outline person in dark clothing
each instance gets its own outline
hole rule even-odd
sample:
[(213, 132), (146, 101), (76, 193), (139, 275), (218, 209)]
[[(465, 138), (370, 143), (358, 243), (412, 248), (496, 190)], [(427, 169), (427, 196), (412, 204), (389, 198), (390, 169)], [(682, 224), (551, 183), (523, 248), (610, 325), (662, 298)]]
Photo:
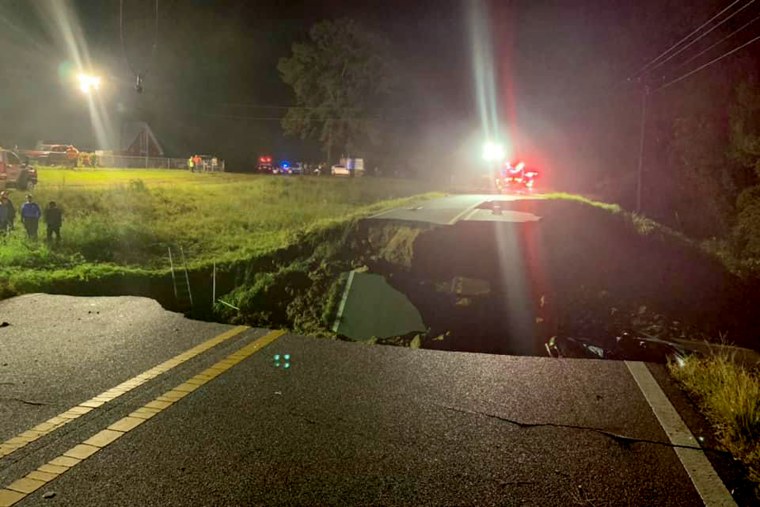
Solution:
[(16, 211), (7, 191), (4, 191), (0, 196), (0, 200), (7, 208), (7, 229), (9, 232), (14, 229), (14, 224)]
[(3, 209), (0, 213), (0, 234), (12, 231), (15, 217), (15, 209), (9, 197), (8, 190), (0, 192), (0, 205)]
[(56, 243), (60, 242), (60, 229), (62, 225), (62, 210), (58, 207), (54, 201), (51, 201), (44, 212), (44, 218), (47, 228), (47, 241), (50, 242), (55, 234)]
[(37, 239), (37, 234), (39, 222), (42, 213), (38, 204), (34, 202), (31, 194), (27, 194), (27, 202), (24, 203), (21, 208), (21, 217), (27, 232), (28, 237), (31, 239)]
[(9, 229), (8, 221), (9, 211), (6, 198), (2, 197), (4, 198), (0, 198), (0, 236), (4, 236)]

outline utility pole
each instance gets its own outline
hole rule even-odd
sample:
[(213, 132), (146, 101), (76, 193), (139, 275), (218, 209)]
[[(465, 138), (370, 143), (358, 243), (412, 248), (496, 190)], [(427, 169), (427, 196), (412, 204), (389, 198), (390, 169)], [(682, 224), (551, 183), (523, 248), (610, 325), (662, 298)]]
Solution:
[(636, 213), (640, 213), (642, 207), (641, 203), (642, 199), (642, 181), (643, 163), (645, 147), (646, 119), (648, 100), (650, 89), (648, 85), (645, 85), (643, 90), (642, 97), (641, 129), (640, 138), (640, 150), (638, 164), (636, 199)]

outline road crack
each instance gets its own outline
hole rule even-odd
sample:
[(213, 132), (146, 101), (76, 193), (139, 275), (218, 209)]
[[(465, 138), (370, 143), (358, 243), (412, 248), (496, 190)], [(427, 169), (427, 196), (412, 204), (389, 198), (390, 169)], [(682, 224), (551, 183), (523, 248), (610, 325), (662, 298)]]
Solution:
[(626, 448), (632, 444), (639, 443), (657, 445), (672, 448), (679, 448), (697, 450), (725, 455), (730, 455), (725, 451), (706, 447), (676, 444), (654, 440), (626, 436), (606, 430), (598, 428), (577, 425), (556, 423), (529, 423), (481, 411), (477, 411), (448, 406), (446, 405), (434, 404), (439, 407), (451, 411), (474, 415), (483, 416), (505, 422), (523, 428), (543, 428), (541, 427), (568, 429), (593, 432), (603, 435), (613, 440), (617, 443)]
[(26, 400), (21, 398), (17, 398), (13, 397), (14, 398), (0, 398), (0, 402), (13, 401), (28, 405), (35, 406), (45, 406), (49, 405), (48, 403), (32, 401)]

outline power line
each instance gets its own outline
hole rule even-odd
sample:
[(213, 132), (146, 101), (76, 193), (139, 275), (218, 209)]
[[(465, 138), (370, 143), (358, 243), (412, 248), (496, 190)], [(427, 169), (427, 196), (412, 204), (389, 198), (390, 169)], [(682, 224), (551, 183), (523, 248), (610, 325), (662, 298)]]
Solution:
[[(204, 114), (204, 116), (225, 119), (243, 120), (264, 121), (282, 121), (284, 117), (251, 116), (224, 115), (220, 114)], [(381, 120), (390, 121), (390, 119), (385, 119), (377, 117), (337, 117), (333, 118), (313, 118), (308, 121), (322, 122), (325, 121), (372, 121)]]
[(238, 104), (226, 103), (221, 106), (236, 109), (272, 109), (287, 110), (291, 109), (304, 110), (323, 110), (346, 111), (358, 111), (362, 108), (354, 107), (343, 107), (321, 106), (305, 106), (289, 105), (289, 106), (273, 105)]
[(760, 40), (760, 36), (757, 36), (744, 44), (718, 57), (686, 74), (685, 74), (680, 77), (670, 81), (654, 90), (655, 91), (661, 90), (679, 82), (698, 72), (711, 65), (727, 57), (745, 47), (759, 40)]
[(656, 68), (664, 64), (706, 36), (746, 8), (757, 0), (750, 0), (749, 2), (738, 9), (695, 39), (674, 53), (664, 60), (663, 60), (649, 69), (650, 72)]
[(742, 0), (735, 0), (735, 1), (715, 15), (710, 19), (665, 51), (648, 63), (632, 77), (638, 77), (649, 69), (649, 67), (657, 62), (701, 30)]
[(741, 27), (710, 46), (684, 62), (678, 65), (674, 70), (680, 69), (685, 66), (692, 61), (698, 58), (712, 49), (721, 44), (727, 40), (743, 30), (751, 24), (760, 19), (760, 14), (745, 24)]
[(143, 89), (142, 81), (153, 62), (158, 43), (159, 33), (159, 0), (155, 0), (155, 24), (154, 39), (149, 58), (142, 71), (136, 70), (130, 61), (126, 46), (124, 35), (124, 0), (120, 0), (119, 9), (119, 30), (122, 52), (128, 66), (136, 78), (136, 84), (135, 88), (138, 93), (142, 93)]

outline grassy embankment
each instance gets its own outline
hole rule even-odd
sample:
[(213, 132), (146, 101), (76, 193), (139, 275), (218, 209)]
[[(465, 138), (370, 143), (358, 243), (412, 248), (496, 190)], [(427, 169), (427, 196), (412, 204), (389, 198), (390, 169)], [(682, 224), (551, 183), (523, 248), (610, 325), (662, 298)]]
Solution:
[[(42, 168), (34, 195), (40, 206), (54, 199), (64, 209), (63, 242), (51, 248), (44, 241), (28, 242), (18, 221), (11, 236), (0, 240), (0, 296), (44, 290), (60, 281), (92, 280), (107, 276), (165, 274), (168, 268), (167, 247), (183, 247), (191, 269), (254, 259), (297, 244), (306, 235), (318, 235), (353, 220), (405, 202), (432, 189), (421, 183), (397, 180), (283, 177), (225, 174), (192, 174), (185, 171), (155, 170), (71, 170)], [(17, 208), (22, 205), (24, 192), (12, 191), (12, 198)], [(39, 232), (44, 236), (45, 230), (42, 225)]]
[(750, 479), (760, 484), (760, 372), (756, 369), (748, 369), (736, 363), (728, 354), (718, 354), (703, 359), (692, 355), (681, 362), (674, 362), (669, 365), (670, 372), (695, 400), (697, 404), (716, 430), (720, 444), (748, 467)]

